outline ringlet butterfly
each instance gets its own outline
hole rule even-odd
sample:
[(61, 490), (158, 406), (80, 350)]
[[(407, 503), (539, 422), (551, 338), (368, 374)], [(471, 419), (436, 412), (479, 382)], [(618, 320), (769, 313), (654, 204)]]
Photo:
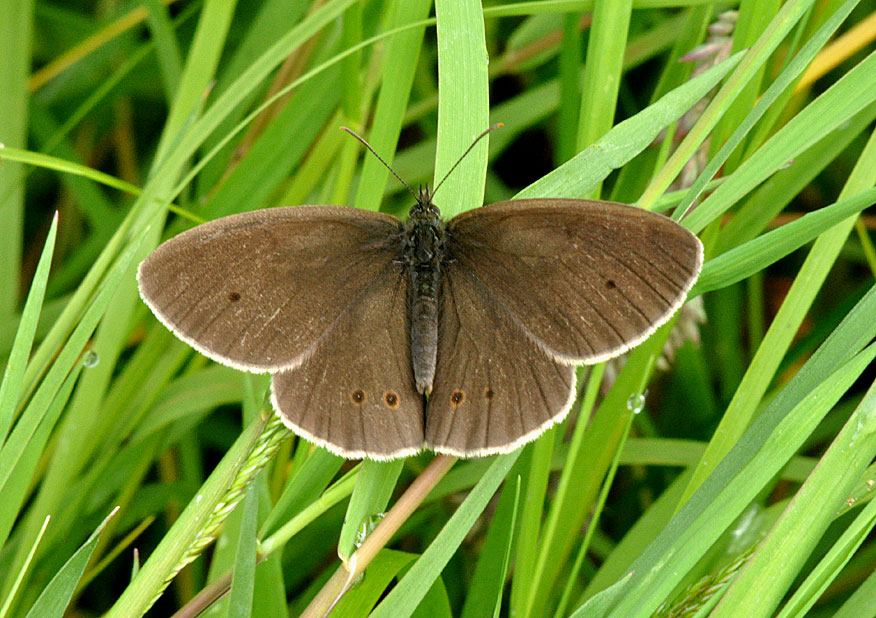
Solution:
[[(695, 235), (665, 216), (613, 202), (575, 199), (525, 199), (482, 206), (443, 222), (428, 187), (414, 194), (416, 201), (405, 222), (383, 213), (338, 206), (277, 207), (224, 217), (198, 226), (164, 242), (138, 266), (139, 293), (154, 313), (175, 335), (211, 359), (242, 370), (272, 374), (272, 405), (293, 432), (344, 457), (386, 460), (412, 455), (424, 448), (467, 458), (511, 452), (566, 416), (575, 396), (575, 365), (596, 363), (615, 357), (642, 342), (677, 311), (700, 272), (704, 250)], [(475, 140), (462, 159), (493, 126)]]

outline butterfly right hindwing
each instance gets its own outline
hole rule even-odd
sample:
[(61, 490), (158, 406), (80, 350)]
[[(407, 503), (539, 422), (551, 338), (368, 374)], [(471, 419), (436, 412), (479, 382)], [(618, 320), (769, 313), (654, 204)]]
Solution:
[(426, 424), (426, 445), (435, 451), (465, 457), (482, 456), (510, 451), (530, 440), (564, 417), (574, 400), (575, 372), (573, 366), (557, 362), (532, 341), (473, 275), (458, 262), (451, 262), (444, 273), (440, 305), (437, 362), (433, 391), (429, 397)]

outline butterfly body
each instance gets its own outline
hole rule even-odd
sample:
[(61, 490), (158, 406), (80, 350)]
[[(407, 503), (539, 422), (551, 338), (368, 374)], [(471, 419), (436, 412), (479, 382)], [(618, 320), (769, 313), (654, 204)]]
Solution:
[(432, 389), (437, 358), (438, 312), (442, 272), (446, 258), (446, 224), (441, 220), (439, 208), (433, 205), (429, 188), (421, 188), (417, 197), (417, 201), (404, 224), (405, 243), (403, 266), (409, 277), (408, 294), (412, 364), (417, 391), (428, 395)]
[(507, 452), (529, 441), (565, 417), (575, 398), (575, 365), (597, 363), (618, 355), (646, 339), (680, 307), (702, 267), (702, 245), (694, 235), (666, 217), (622, 204), (576, 199), (544, 199), (501, 202), (465, 212), (445, 223), (425, 190), (405, 222), (383, 213), (336, 206), (297, 206), (248, 212), (205, 223), (164, 242), (138, 268), (141, 295), (159, 319), (179, 337), (210, 358), (239, 369), (272, 373), (272, 403), (283, 421), (296, 433), (344, 457), (389, 460), (424, 449), (467, 457)]

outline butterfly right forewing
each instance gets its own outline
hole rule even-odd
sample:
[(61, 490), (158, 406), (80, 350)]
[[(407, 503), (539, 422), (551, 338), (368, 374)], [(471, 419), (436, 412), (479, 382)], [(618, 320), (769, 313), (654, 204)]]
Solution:
[(625, 205), (599, 201), (561, 199), (505, 201), (465, 212), (448, 223), (450, 258), (473, 275), (527, 335), (558, 361), (577, 364), (594, 363), (616, 356), (647, 338), (681, 306), (702, 265), (702, 246), (697, 238), (683, 227), (661, 215)]

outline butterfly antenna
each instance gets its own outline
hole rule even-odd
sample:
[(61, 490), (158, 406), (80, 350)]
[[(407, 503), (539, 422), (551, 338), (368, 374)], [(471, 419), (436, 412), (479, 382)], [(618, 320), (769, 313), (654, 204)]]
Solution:
[(367, 141), (351, 129), (345, 126), (340, 126), (341, 130), (345, 131), (351, 135), (363, 144), (399, 181), (411, 194), (417, 200), (417, 195), (407, 182), (405, 182), (395, 171), (374, 149)]
[(473, 142), (446, 174), (431, 193), (433, 197), (444, 182), (462, 161), (466, 157), (479, 141), (491, 132), (505, 125), (502, 123), (496, 123), (481, 133)]

